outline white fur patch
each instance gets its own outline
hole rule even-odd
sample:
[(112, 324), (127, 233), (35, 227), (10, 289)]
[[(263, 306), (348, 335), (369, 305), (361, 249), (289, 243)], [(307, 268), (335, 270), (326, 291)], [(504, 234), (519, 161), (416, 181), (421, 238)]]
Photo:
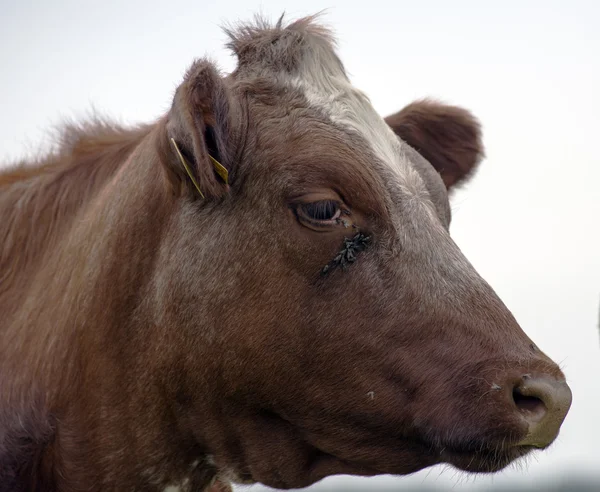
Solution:
[(304, 60), (299, 75), (286, 81), (293, 87), (303, 93), (310, 105), (329, 117), (332, 122), (345, 128), (351, 133), (361, 135), (370, 146), (373, 153), (382, 163), (387, 164), (399, 179), (399, 184), (405, 193), (419, 197), (427, 194), (426, 188), (418, 172), (413, 169), (405, 155), (402, 143), (383, 119), (374, 109), (366, 95), (351, 85), (341, 64), (331, 49), (320, 46), (316, 46)]
[(190, 479), (188, 478), (184, 478), (181, 483), (180, 485), (169, 485), (165, 488), (163, 492), (187, 492), (189, 491)]

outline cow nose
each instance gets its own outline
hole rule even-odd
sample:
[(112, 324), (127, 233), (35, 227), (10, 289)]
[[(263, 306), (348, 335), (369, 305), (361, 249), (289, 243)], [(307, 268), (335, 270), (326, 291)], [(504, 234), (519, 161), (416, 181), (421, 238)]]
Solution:
[(548, 376), (535, 377), (530, 375), (523, 375), (521, 379), (513, 388), (512, 397), (517, 408), (529, 425), (527, 436), (518, 444), (544, 448), (554, 441), (571, 405), (572, 399), (571, 390), (565, 381), (560, 381)]

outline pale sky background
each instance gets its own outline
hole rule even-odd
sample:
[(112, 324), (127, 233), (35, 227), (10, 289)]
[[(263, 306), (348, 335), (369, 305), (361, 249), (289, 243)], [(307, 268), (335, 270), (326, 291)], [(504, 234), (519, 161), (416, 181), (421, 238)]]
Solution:
[(193, 59), (208, 54), (225, 70), (232, 70), (235, 61), (223, 47), (225, 37), (218, 26), (224, 22), (250, 18), (257, 11), (275, 19), (284, 9), (292, 18), (328, 9), (325, 21), (334, 28), (340, 41), (340, 54), (355, 84), (370, 96), (376, 109), (385, 116), (417, 98), (432, 96), (470, 108), (483, 123), (487, 157), (475, 179), (452, 198), (454, 217), (451, 233), (465, 254), (501, 296), (531, 338), (565, 369), (575, 399), (558, 441), (549, 451), (537, 454), (526, 466), (475, 479), (438, 467), (403, 478), (382, 477), (365, 481), (348, 477), (330, 478), (313, 488), (320, 491), (342, 484), (362, 484), (368, 491), (387, 484), (405, 491), (418, 484), (462, 490), (515, 481), (529, 483), (582, 470), (600, 475), (600, 346), (598, 330), (600, 287), (600, 2), (590, 1), (340, 1), (333, 0), (219, 1), (207, 6), (207, 1), (0, 1), (0, 163), (49, 147), (49, 128), (67, 117), (83, 117), (94, 108), (127, 124), (152, 120), (168, 109), (172, 94)]

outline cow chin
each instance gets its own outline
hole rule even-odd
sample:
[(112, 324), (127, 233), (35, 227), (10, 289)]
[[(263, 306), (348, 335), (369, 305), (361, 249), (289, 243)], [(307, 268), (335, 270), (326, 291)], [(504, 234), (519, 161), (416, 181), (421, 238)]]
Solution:
[(232, 483), (243, 484), (261, 483), (276, 489), (290, 489), (307, 487), (329, 476), (336, 475), (350, 475), (367, 477), (378, 475), (407, 475), (438, 464), (447, 463), (458, 469), (472, 473), (489, 473), (501, 470), (533, 449), (528, 446), (506, 445), (486, 443), (466, 448), (454, 447), (450, 445), (435, 445), (425, 440), (373, 435), (368, 431), (360, 443), (338, 442), (335, 450), (316, 439), (310, 444), (311, 437), (290, 426), (277, 424), (269, 429), (262, 427), (260, 434), (253, 432), (260, 430), (255, 428), (243, 438), (237, 457), (217, 464), (221, 476), (226, 476)]
[[(280, 489), (304, 488), (332, 475), (372, 476), (385, 474), (390, 475), (407, 475), (438, 464), (446, 463), (460, 470), (471, 473), (491, 473), (499, 471), (537, 448), (520, 444), (513, 439), (516, 429), (507, 430), (506, 437), (497, 436), (490, 440), (465, 440), (469, 445), (445, 443), (438, 439), (427, 440), (386, 435), (375, 435), (367, 431), (360, 442), (338, 442), (335, 446), (324, 445), (320, 438), (313, 439), (287, 423), (284, 425), (276, 425), (268, 429), (262, 427), (260, 435), (252, 431), (243, 441), (241, 452), (234, 461), (230, 461), (221, 470), (229, 470), (227, 475), (232, 482), (242, 484), (262, 483), (267, 486)], [(334, 443), (328, 439), (329, 445)]]
[[(499, 471), (526, 455), (536, 448), (529, 446), (512, 446), (482, 447), (476, 450), (446, 447), (432, 453), (433, 447), (413, 442), (401, 443), (394, 449), (375, 449), (368, 447), (365, 452), (370, 457), (360, 460), (348, 459), (325, 452), (301, 440), (290, 440), (282, 445), (267, 448), (257, 443), (260, 448), (260, 458), (246, 463), (236, 471), (230, 471), (227, 475), (232, 482), (240, 484), (261, 483), (272, 488), (283, 489), (290, 489), (307, 487), (327, 477), (334, 475), (348, 475), (368, 477), (379, 475), (407, 475), (438, 464), (446, 463), (460, 470), (471, 473), (491, 473)], [(355, 451), (362, 454), (359, 446)]]
[(301, 441), (290, 441), (284, 446), (268, 450), (262, 447), (261, 451), (262, 459), (245, 462), (244, 466), (230, 471), (226, 474), (231, 482), (246, 485), (258, 483), (277, 489), (294, 489), (307, 487), (327, 477), (335, 475), (347, 475), (369, 477), (383, 474), (406, 475), (436, 464), (430, 455), (424, 452), (418, 455), (404, 456), (391, 464), (390, 454), (397, 453), (386, 453), (386, 464), (381, 468), (372, 465), (374, 459), (355, 462), (327, 453)]
[[(431, 448), (418, 453), (386, 450), (379, 455), (386, 457), (379, 461), (376, 455), (365, 461), (352, 461), (324, 452), (304, 443), (291, 443), (295, 452), (288, 454), (279, 448), (277, 457), (249, 465), (252, 472), (231, 474), (232, 481), (239, 484), (250, 484), (259, 482), (270, 487), (281, 489), (303, 488), (311, 485), (327, 477), (335, 475), (348, 475), (368, 477), (379, 475), (408, 475), (432, 466), (445, 463), (467, 473), (492, 473), (500, 471), (537, 448), (531, 446), (493, 447), (476, 450), (445, 449), (437, 453), (431, 453)], [(300, 462), (305, 464), (301, 467), (297, 467)], [(437, 459), (432, 456), (437, 455)]]
[(493, 473), (501, 470), (528, 454), (537, 448), (530, 446), (521, 446), (507, 447), (499, 446), (495, 448), (485, 448), (477, 450), (464, 451), (464, 450), (446, 448), (441, 454), (443, 461), (448, 463), (461, 470), (472, 473)]
[(477, 422), (468, 420), (465, 412), (460, 413), (466, 421), (462, 425), (449, 422), (452, 433), (438, 431), (437, 437), (430, 431), (426, 433), (430, 441), (429, 451), (437, 455), (440, 462), (448, 464), (462, 471), (473, 473), (494, 473), (503, 469), (538, 448), (524, 443), (524, 439), (527, 434), (527, 430), (523, 423), (514, 418), (506, 417), (500, 420), (500, 415)]

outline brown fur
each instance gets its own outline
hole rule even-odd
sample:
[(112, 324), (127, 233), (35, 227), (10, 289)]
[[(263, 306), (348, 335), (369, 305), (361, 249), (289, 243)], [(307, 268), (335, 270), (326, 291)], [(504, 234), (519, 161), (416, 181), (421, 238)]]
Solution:
[(420, 153), (431, 163), (441, 175), (445, 184), (449, 188), (468, 178), (484, 156), (480, 126), (476, 119), (465, 109), (458, 107), (445, 105), (430, 100), (414, 101), (399, 112), (387, 117), (386, 121), (398, 136)]
[[(61, 149), (41, 162), (21, 165), (0, 174), (0, 443), (0, 491), (160, 490), (178, 484), (186, 490), (228, 490), (230, 480), (284, 488), (303, 487), (331, 474), (405, 474), (444, 461), (469, 471), (496, 471), (527, 452), (528, 421), (512, 396), (525, 377), (563, 381), (560, 369), (533, 345), (501, 301), (464, 258), (448, 234), (448, 198), (437, 168), (448, 188), (469, 176), (483, 151), (477, 122), (464, 110), (419, 102), (390, 120), (394, 130), (422, 155), (407, 148), (405, 154), (428, 192), (422, 196), (411, 195), (369, 149), (368, 144), (309, 105), (302, 92), (286, 88), (282, 76), (297, 71), (311, 53), (311, 42), (328, 51), (326, 31), (307, 20), (292, 24), (241, 29), (232, 42), (243, 64), (252, 64), (252, 52), (285, 62), (256, 70), (244, 69), (223, 79), (208, 61), (195, 62), (177, 91), (170, 112), (153, 124), (130, 130), (100, 124), (68, 129)], [(342, 201), (345, 221), (311, 227), (297, 210), (318, 197)], [(372, 241), (347, 270), (337, 269), (324, 279), (319, 273), (357, 228)], [(200, 200), (171, 145), (175, 138), (207, 198)], [(218, 159), (231, 173), (228, 187), (214, 172), (209, 154)]]

